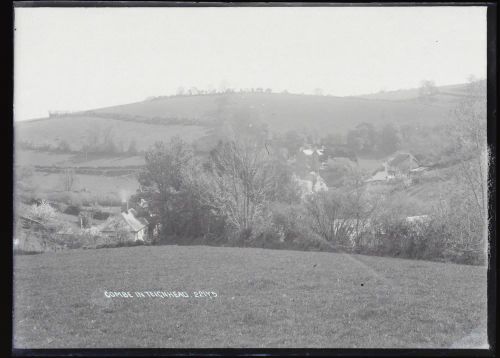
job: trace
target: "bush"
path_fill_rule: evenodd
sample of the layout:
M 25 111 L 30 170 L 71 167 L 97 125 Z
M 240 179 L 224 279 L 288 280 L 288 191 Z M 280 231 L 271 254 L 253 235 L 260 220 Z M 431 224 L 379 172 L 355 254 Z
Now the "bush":
M 97 220 L 105 220 L 109 218 L 110 214 L 109 212 L 99 211 L 101 210 L 97 210 L 93 212 L 93 218 Z
M 405 258 L 453 262 L 463 264 L 483 265 L 486 261 L 485 250 L 485 242 L 480 229 L 473 232 L 466 230 L 470 225 L 466 214 L 456 206 L 452 215 L 448 210 L 445 214 L 434 210 L 429 214 L 429 219 L 412 223 L 406 220 L 406 216 L 394 211 L 387 211 L 373 218 L 371 225 L 371 234 L 364 237 L 358 248 L 360 253 Z
M 307 215 L 307 223 L 311 230 L 335 247 L 339 250 L 352 250 L 356 247 L 357 242 L 364 233 L 370 216 L 374 206 L 373 201 L 370 197 L 366 196 L 364 192 L 357 189 L 346 190 L 345 188 L 341 190 L 331 190 L 327 192 L 320 192 L 308 197 L 305 204 Z
M 39 205 L 35 204 L 34 204 L 30 207 L 29 214 L 30 216 L 43 222 L 45 222 L 54 217 L 55 217 L 56 213 L 55 209 L 51 206 L 50 206 L 48 202 L 44 200 L 43 199 Z
M 79 215 L 81 210 L 81 206 L 72 205 L 68 205 L 64 211 L 65 214 L 77 216 Z
M 331 251 L 332 247 L 329 243 L 310 229 L 306 221 L 306 214 L 304 208 L 299 204 L 288 204 L 279 202 L 275 202 L 270 204 L 267 211 L 268 215 L 267 219 L 261 221 L 250 229 L 238 233 L 237 240 L 233 239 L 232 243 L 236 245 L 258 247 L 276 249 L 285 249 L 319 251 Z

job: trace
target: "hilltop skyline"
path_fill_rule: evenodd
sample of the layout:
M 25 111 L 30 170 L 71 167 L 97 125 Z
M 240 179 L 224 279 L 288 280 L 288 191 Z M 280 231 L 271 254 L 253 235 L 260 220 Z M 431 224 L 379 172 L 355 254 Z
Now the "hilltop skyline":
M 355 8 L 340 7 L 290 8 L 73 8 L 17 8 L 15 16 L 15 121 L 47 116 L 49 110 L 84 110 L 140 101 L 148 97 L 176 94 L 181 86 L 186 89 L 193 87 L 205 90 L 227 88 L 270 88 L 275 92 L 314 94 L 319 87 L 324 95 L 349 96 L 418 87 L 422 80 L 433 80 L 437 86 L 465 83 L 470 75 L 480 78 L 486 77 L 486 9 L 481 7 Z

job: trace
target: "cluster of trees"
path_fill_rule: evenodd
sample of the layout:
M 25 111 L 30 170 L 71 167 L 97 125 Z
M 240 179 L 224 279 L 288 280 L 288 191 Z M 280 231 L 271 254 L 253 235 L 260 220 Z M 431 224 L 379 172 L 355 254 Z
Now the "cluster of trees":
M 400 134 L 397 127 L 392 124 L 387 124 L 379 128 L 369 123 L 361 123 L 347 133 L 346 138 L 346 144 L 350 149 L 359 154 L 366 155 L 372 155 L 376 154 L 384 156 L 392 153 L 399 149 L 401 142 Z
M 324 146 L 331 155 L 350 158 L 351 160 L 356 161 L 358 156 L 385 156 L 392 153 L 401 148 L 402 141 L 401 132 L 399 128 L 392 124 L 387 124 L 379 128 L 370 123 L 363 122 L 350 130 L 345 134 L 339 133 L 329 133 L 325 135 L 319 135 L 315 133 L 300 133 L 294 130 L 287 131 L 282 135 L 275 135 L 274 142 L 278 145 L 286 149 L 291 156 L 298 152 L 300 147 L 306 144 L 318 146 Z
M 434 81 L 429 80 L 425 80 L 421 82 L 421 85 L 419 89 L 419 93 L 418 100 L 423 103 L 430 103 L 435 102 L 437 98 L 436 97 L 439 93 L 439 88 L 435 85 Z
M 485 262 L 484 223 L 475 205 L 479 204 L 465 187 L 443 192 L 443 199 L 437 207 L 425 213 L 430 220 L 414 223 L 407 222 L 407 216 L 418 214 L 415 203 L 407 197 L 388 194 L 376 195 L 366 190 L 360 173 L 352 172 L 349 180 L 344 181 L 341 187 L 315 193 L 302 200 L 291 170 L 280 153 L 269 151 L 255 140 L 234 140 L 221 141 L 208 157 L 202 159 L 194 155 L 191 146 L 179 139 L 174 139 L 168 143 L 156 143 L 146 155 L 146 167 L 139 177 L 140 189 L 132 201 L 146 200 L 149 205 L 147 210 L 141 209 L 153 227 L 160 228 L 155 243 L 196 243 L 310 250 L 338 251 L 481 264 Z
M 272 88 L 264 88 L 260 87 L 256 88 L 244 88 L 238 89 L 228 87 L 225 84 L 221 84 L 217 89 L 209 85 L 207 89 L 201 89 L 194 86 L 186 88 L 182 86 L 178 87 L 175 96 L 187 96 L 208 95 L 219 94 L 242 93 L 273 93 Z M 146 101 L 158 100 L 159 99 L 171 97 L 172 96 L 151 96 L 147 98 L 146 97 Z
M 191 146 L 176 137 L 168 143 L 156 143 L 152 149 L 146 153 L 146 167 L 139 177 L 140 192 L 134 199 L 144 198 L 150 203 L 151 217 L 156 218 L 160 228 L 160 237 L 168 242 L 179 237 L 205 237 L 214 235 L 229 240 L 247 240 L 256 234 L 256 228 L 262 226 L 269 214 L 269 204 L 278 201 L 292 202 L 298 200 L 299 192 L 292 179 L 292 174 L 284 160 L 276 153 L 270 153 L 262 143 L 262 137 L 257 136 L 250 138 L 221 141 L 205 159 L 196 157 Z
M 426 212 L 414 212 L 416 206 L 407 198 L 398 198 L 389 192 L 377 197 L 366 190 L 360 171 L 347 172 L 350 180 L 343 180 L 341 186 L 312 194 L 302 200 L 286 155 L 279 148 L 286 148 L 292 152 L 308 139 L 294 131 L 270 140 L 265 127 L 258 127 L 244 131 L 235 124 L 231 135 L 227 135 L 207 156 L 196 156 L 191 146 L 177 138 L 167 143 L 156 143 L 146 154 L 146 167 L 139 177 L 140 188 L 134 200 L 144 199 L 150 204 L 145 212 L 153 226 L 159 228 L 158 241 L 170 243 L 200 242 L 217 245 L 224 244 L 312 250 L 334 250 L 426 259 L 447 260 L 466 263 L 483 263 L 485 259 L 485 236 L 487 213 L 487 155 L 484 104 L 476 96 L 457 107 L 454 129 L 448 129 L 459 163 L 453 175 L 457 181 L 448 191 L 443 190 L 439 204 Z M 384 127 L 380 130 L 364 124 L 357 127 L 351 136 L 360 151 L 369 151 L 376 147 L 383 148 L 389 141 L 379 139 L 395 137 L 394 127 Z M 407 221 L 407 216 L 425 214 L 429 219 L 415 224 Z M 318 141 L 339 146 L 339 136 L 326 136 Z

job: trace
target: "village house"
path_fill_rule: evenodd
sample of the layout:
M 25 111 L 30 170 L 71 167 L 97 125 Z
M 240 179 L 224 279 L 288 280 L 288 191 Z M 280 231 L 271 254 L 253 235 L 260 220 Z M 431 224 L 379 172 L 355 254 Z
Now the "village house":
M 398 153 L 391 158 L 391 159 L 387 161 L 387 171 L 390 176 L 397 178 L 404 177 L 408 177 L 411 170 L 415 169 L 421 166 L 413 155 L 409 153 Z
M 324 155 L 324 147 L 303 146 L 299 150 L 296 156 L 288 162 L 293 166 L 294 175 L 293 178 L 297 182 L 301 192 L 301 197 L 304 198 L 310 194 L 321 191 L 327 191 L 328 188 L 325 182 L 319 173 L 321 166 L 320 158 Z
M 401 178 L 410 180 L 412 177 L 417 176 L 427 170 L 427 168 L 420 166 L 416 158 L 410 153 L 399 152 L 382 164 L 382 168 L 376 171 L 366 182 L 378 182 Z
M 111 217 L 105 222 L 98 227 L 100 232 L 104 236 L 122 241 L 144 241 L 147 237 L 148 222 L 143 218 L 136 218 L 137 213 L 133 208 L 124 210 L 118 215 Z
M 307 171 L 312 171 L 319 172 L 321 165 L 321 159 L 324 155 L 325 147 L 306 146 L 301 147 L 297 156 L 296 157 L 297 165 L 303 168 Z
M 294 179 L 298 184 L 301 191 L 301 196 L 303 200 L 307 195 L 315 193 L 322 191 L 328 191 L 328 187 L 322 177 L 316 172 L 311 172 L 301 178 L 294 174 Z

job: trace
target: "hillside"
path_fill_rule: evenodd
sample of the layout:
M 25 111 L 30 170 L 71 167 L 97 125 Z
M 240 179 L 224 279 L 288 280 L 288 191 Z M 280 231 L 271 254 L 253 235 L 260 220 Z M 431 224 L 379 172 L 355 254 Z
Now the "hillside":
M 167 141 L 172 137 L 178 136 L 188 141 L 192 141 L 205 135 L 206 129 L 202 127 L 193 125 L 169 125 L 169 126 L 130 121 L 116 120 L 107 118 L 75 115 L 77 116 L 64 116 L 32 121 L 28 121 L 16 123 L 15 130 L 15 136 L 16 140 L 35 144 L 36 145 L 46 145 L 57 146 L 61 141 L 65 141 L 72 150 L 80 150 L 82 146 L 87 139 L 89 132 L 98 134 L 110 129 L 116 146 L 120 146 L 126 150 L 132 141 L 136 142 L 137 149 L 141 150 L 148 148 L 153 142 L 162 140 Z
M 57 146 L 60 141 L 65 140 L 73 150 L 80 150 L 89 131 L 103 131 L 110 128 L 117 145 L 125 149 L 135 140 L 138 150 L 144 150 L 155 141 L 178 136 L 190 142 L 196 141 L 207 134 L 217 121 L 223 119 L 228 120 L 241 119 L 253 122 L 258 121 L 265 123 L 272 132 L 284 132 L 288 130 L 326 134 L 331 133 L 344 133 L 358 124 L 364 122 L 380 125 L 390 122 L 400 124 L 406 123 L 431 124 L 441 123 L 449 118 L 450 111 L 454 106 L 458 97 L 441 95 L 433 103 L 423 103 L 418 100 L 418 90 L 407 91 L 403 90 L 380 95 L 349 97 L 321 96 L 277 93 L 234 93 L 160 97 L 140 102 L 70 114 L 64 114 L 44 119 L 16 122 L 15 129 L 16 139 L 31 144 Z M 452 88 L 443 88 L 442 92 L 459 91 L 460 85 Z M 386 97 L 402 97 L 398 100 L 388 100 Z
M 139 152 L 145 150 L 156 141 L 166 141 L 176 135 L 205 149 L 214 144 L 209 133 L 218 132 L 217 121 L 240 119 L 252 122 L 261 121 L 267 124 L 271 131 L 283 133 L 288 130 L 295 130 L 301 133 L 316 133 L 322 135 L 348 131 L 361 121 L 380 125 L 387 122 L 404 123 L 435 124 L 446 120 L 458 97 L 448 96 L 437 96 L 438 100 L 429 105 L 417 100 L 418 90 L 390 92 L 400 100 L 390 100 L 383 98 L 365 98 L 320 96 L 279 93 L 236 93 L 159 97 L 145 101 L 118 106 L 96 109 L 79 113 L 53 115 L 49 118 L 15 123 L 15 137 L 19 145 L 15 149 L 15 166 L 31 166 L 35 168 L 32 178 L 36 191 L 45 195 L 60 192 L 65 168 L 75 167 L 76 180 L 72 190 L 86 192 L 96 196 L 109 195 L 117 200 L 121 192 L 134 193 L 138 186 L 136 172 L 144 163 L 144 155 Z M 84 153 L 83 148 L 91 142 L 102 142 L 107 135 L 121 154 L 110 154 Z M 380 165 L 381 161 L 360 159 L 360 167 L 370 172 Z M 464 85 L 441 88 L 441 92 L 460 92 Z M 415 194 L 419 197 L 436 190 L 425 190 Z M 63 144 L 73 152 L 57 151 Z M 127 150 L 133 143 L 136 151 L 131 153 Z
M 327 133 L 343 132 L 353 128 L 356 124 L 366 121 L 376 124 L 391 122 L 409 122 L 420 121 L 427 123 L 445 120 L 448 108 L 438 103 L 431 105 L 420 104 L 413 100 L 409 100 L 403 103 L 392 103 L 385 101 L 346 97 L 322 96 L 290 94 L 248 93 L 233 93 L 229 94 L 168 97 L 126 105 L 95 110 L 99 113 L 110 113 L 136 115 L 151 117 L 161 116 L 168 117 L 180 117 L 197 118 L 209 120 L 221 115 L 230 118 L 245 115 L 266 122 L 272 131 L 301 130 L 320 130 Z
M 344 254 L 239 248 L 170 246 L 83 250 L 14 257 L 14 348 L 199 347 L 248 347 L 413 348 L 463 348 L 486 347 L 486 268 L 470 266 Z M 160 297 L 106 298 L 105 291 L 141 292 L 146 291 L 185 291 L 190 297 L 176 298 Z M 194 291 L 216 292 L 217 297 L 194 297 Z
M 379 100 L 398 101 L 402 101 L 413 100 L 419 97 L 419 88 L 412 88 L 410 89 L 403 89 L 392 91 L 381 91 L 377 93 L 356 96 L 356 98 L 361 98 Z M 455 101 L 457 97 L 466 95 L 466 85 L 462 84 L 455 84 L 457 85 L 438 86 L 437 89 L 436 100 L 440 102 L 451 102 Z

